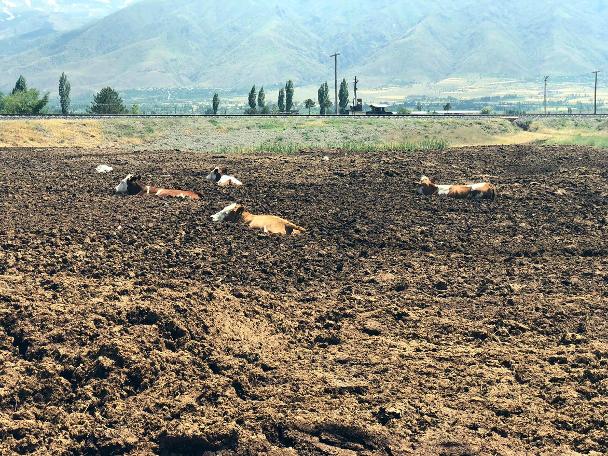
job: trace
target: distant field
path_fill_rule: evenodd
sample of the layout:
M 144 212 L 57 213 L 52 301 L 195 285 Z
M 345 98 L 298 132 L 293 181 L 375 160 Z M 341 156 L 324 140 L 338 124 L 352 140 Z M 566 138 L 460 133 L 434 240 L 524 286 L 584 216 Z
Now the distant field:
M 555 118 L 557 119 L 549 119 L 533 122 L 529 131 L 533 134 L 540 135 L 539 139 L 550 144 L 575 145 L 584 145 L 596 147 L 608 148 L 608 119 L 600 119 Z
M 148 119 L 133 118 L 119 119 L 66 120 L 56 119 L 0 121 L 0 147 L 43 147 L 116 148 L 143 150 L 185 149 L 216 153 L 230 153 L 265 152 L 288 153 L 304 150 L 339 149 L 352 151 L 432 149 L 436 150 L 451 146 L 540 143 L 587 145 L 608 148 L 608 119 L 559 119 L 535 120 L 528 124 L 515 125 L 506 120 L 493 118 L 482 119 L 358 118 L 244 118 L 182 118 Z

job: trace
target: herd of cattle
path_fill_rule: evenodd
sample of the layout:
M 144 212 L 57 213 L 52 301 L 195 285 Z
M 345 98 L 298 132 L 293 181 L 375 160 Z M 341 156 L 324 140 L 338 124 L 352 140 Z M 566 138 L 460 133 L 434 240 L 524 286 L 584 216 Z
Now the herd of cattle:
M 229 205 L 211 217 L 214 222 L 241 222 L 250 228 L 261 229 L 266 233 L 284 235 L 295 235 L 303 233 L 305 229 L 289 221 L 275 215 L 255 215 L 249 212 L 240 204 L 234 203 Z M 459 199 L 494 200 L 497 194 L 495 185 L 488 182 L 469 184 L 440 185 L 424 175 L 419 182 L 417 192 L 422 195 L 429 196 L 437 194 Z M 141 175 L 128 174 L 115 189 L 116 193 L 126 195 L 150 195 L 164 197 L 189 198 L 195 200 L 200 199 L 202 195 L 195 191 L 159 188 L 154 186 L 141 184 Z M 222 187 L 239 187 L 244 184 L 233 176 L 228 174 L 227 169 L 219 166 L 212 170 L 206 179 L 213 182 Z

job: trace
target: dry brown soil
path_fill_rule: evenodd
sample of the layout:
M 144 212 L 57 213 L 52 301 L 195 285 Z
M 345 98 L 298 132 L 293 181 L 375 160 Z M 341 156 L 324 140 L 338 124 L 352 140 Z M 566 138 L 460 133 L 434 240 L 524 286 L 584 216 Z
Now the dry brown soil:
M 14 454 L 363 455 L 607 454 L 608 448 L 608 156 L 605 150 L 570 147 L 512 146 L 456 149 L 431 153 L 346 155 L 332 152 L 329 162 L 321 159 L 325 152 L 288 156 L 215 156 L 194 152 L 124 152 L 109 150 L 7 149 L 0 152 L 0 455 Z M 209 216 L 234 200 L 255 212 L 281 215 L 309 229 L 302 237 L 274 238 L 238 225 L 213 225 Z M 422 172 L 444 182 L 475 180 L 488 175 L 500 188 L 497 202 L 478 203 L 419 197 L 412 186 Z M 127 172 L 142 172 L 145 181 L 159 186 L 195 189 L 205 195 L 200 202 L 114 195 L 112 189 Z M 241 189 L 219 189 L 202 178 L 217 163 L 225 164 L 247 184 Z M 104 162 L 115 167 L 113 174 L 97 174 L 93 169 Z

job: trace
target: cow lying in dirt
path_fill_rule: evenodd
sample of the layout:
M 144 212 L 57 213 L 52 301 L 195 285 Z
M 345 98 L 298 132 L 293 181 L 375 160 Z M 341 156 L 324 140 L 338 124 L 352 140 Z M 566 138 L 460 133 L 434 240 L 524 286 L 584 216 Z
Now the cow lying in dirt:
M 474 199 L 478 200 L 485 199 L 494 200 L 496 197 L 496 188 L 493 184 L 485 182 L 481 183 L 469 184 L 439 185 L 434 183 L 431 179 L 426 176 L 422 176 L 418 189 L 418 193 L 422 195 L 428 196 L 436 194 L 461 199 Z
M 233 176 L 227 174 L 228 172 L 226 168 L 217 166 L 208 176 L 207 174 L 206 179 L 216 183 L 222 187 L 234 186 L 239 187 L 243 185 L 242 182 L 237 179 Z
M 225 208 L 221 211 L 212 216 L 213 222 L 240 222 L 245 224 L 250 228 L 263 229 L 265 233 L 285 235 L 298 235 L 305 231 L 305 229 L 296 225 L 289 221 L 276 216 L 268 215 L 254 215 L 249 212 L 240 204 L 234 203 Z
M 197 201 L 201 196 L 199 193 L 192 191 L 159 188 L 152 186 L 145 186 L 140 183 L 141 177 L 137 175 L 129 174 L 124 178 L 116 188 L 116 193 L 131 195 L 151 195 L 163 197 L 169 197 L 190 198 Z

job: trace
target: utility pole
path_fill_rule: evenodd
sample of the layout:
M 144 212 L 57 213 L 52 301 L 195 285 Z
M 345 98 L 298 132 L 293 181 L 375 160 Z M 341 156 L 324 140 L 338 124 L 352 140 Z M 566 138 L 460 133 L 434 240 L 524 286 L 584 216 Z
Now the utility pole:
M 544 81 L 544 113 L 546 116 L 547 112 L 547 82 L 549 78 L 549 76 L 545 76 Z
M 337 66 L 337 57 L 342 54 L 338 53 L 333 54 L 329 57 L 334 57 L 335 65 L 335 115 L 338 115 L 338 87 Z
M 598 77 L 598 73 L 601 71 L 597 71 L 597 70 L 593 72 L 595 76 L 595 80 L 594 97 L 594 115 L 597 115 L 597 95 Z
M 354 83 L 354 92 L 353 111 L 352 109 L 353 115 L 356 115 L 356 111 L 358 104 L 357 92 L 359 80 L 358 80 L 357 76 L 355 76 Z

